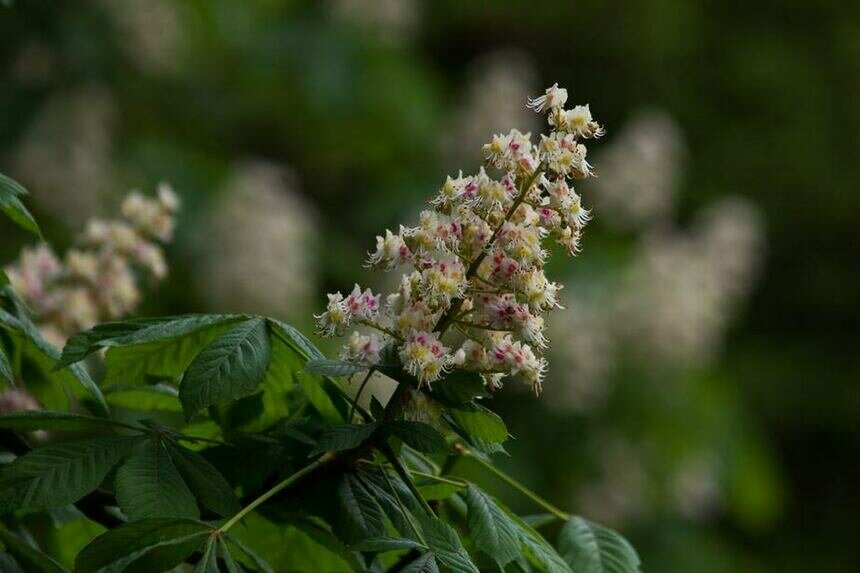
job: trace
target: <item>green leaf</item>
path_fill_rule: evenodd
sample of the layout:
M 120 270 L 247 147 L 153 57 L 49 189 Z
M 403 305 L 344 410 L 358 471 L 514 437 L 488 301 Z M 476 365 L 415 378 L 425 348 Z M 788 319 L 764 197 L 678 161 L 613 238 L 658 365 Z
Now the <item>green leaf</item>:
M 53 559 L 40 551 L 32 547 L 9 532 L 0 525 L 0 552 L 4 551 L 13 557 L 26 573 L 68 573 L 68 570 Z M 0 569 L 2 569 L 2 564 L 0 564 Z
M 131 563 L 137 570 L 142 570 L 139 560 L 143 560 L 150 568 L 144 571 L 163 571 L 168 570 L 182 563 L 204 540 L 214 529 L 202 522 L 185 519 L 148 519 L 122 525 L 110 530 L 96 538 L 80 552 L 76 560 L 75 573 L 122 573 Z
M 325 358 L 321 351 L 303 335 L 300 331 L 288 324 L 278 320 L 269 318 L 268 321 L 272 328 L 275 335 L 294 346 L 303 356 L 307 360 L 321 360 Z
M 580 517 L 573 517 L 563 526 L 558 539 L 559 553 L 576 573 L 640 573 L 640 559 L 631 544 L 615 531 Z
M 148 412 L 152 411 L 175 412 L 181 412 L 182 408 L 178 398 L 178 389 L 164 382 L 152 385 L 139 385 L 119 384 L 107 386 L 104 390 L 105 398 L 110 405 L 127 409 Z
M 473 398 L 487 395 L 483 378 L 478 373 L 459 370 L 455 370 L 441 380 L 434 383 L 431 395 L 446 407 L 471 409 Z
M 465 497 L 468 510 L 467 518 L 470 535 L 479 549 L 495 560 L 501 568 L 520 556 L 517 526 L 490 496 L 473 485 L 469 485 Z
M 5 272 L 1 268 L 0 270 L 0 288 L 4 287 L 10 284 L 10 281 L 8 277 Z
M 343 422 L 346 417 L 338 409 L 331 396 L 326 390 L 326 384 L 336 384 L 326 378 L 322 378 L 318 376 L 300 373 L 297 378 L 305 396 L 328 424 L 339 424 Z
M 219 573 L 217 562 L 217 541 L 218 537 L 210 535 L 206 542 L 202 557 L 195 567 L 194 569 L 194 573 Z
M 106 374 L 103 382 L 104 386 L 121 385 L 150 385 L 154 381 L 177 381 L 200 352 L 204 348 L 213 340 L 223 333 L 228 331 L 235 322 L 221 322 L 178 337 L 152 341 L 121 347 L 112 347 L 108 349 L 105 359 Z
M 0 347 L 0 378 L 5 379 L 9 384 L 13 383 L 14 376 L 11 365 L 8 358 L 5 353 L 2 347 Z
M 199 501 L 203 506 L 224 517 L 231 516 L 238 512 L 241 508 L 235 496 L 233 489 L 220 472 L 201 455 L 185 448 L 174 442 L 166 442 L 170 456 L 186 483 Z
M 0 174 L 0 211 L 6 214 L 11 220 L 22 228 L 41 238 L 42 235 L 37 223 L 33 217 L 19 198 L 27 195 L 27 191 L 17 182 L 5 175 Z
M 323 359 L 319 360 L 311 360 L 306 363 L 304 370 L 309 373 L 327 376 L 348 376 L 359 372 L 368 370 L 370 366 L 339 360 L 334 360 Z
M 14 317 L 5 311 L 0 311 L 0 325 L 12 334 L 15 343 L 20 345 L 20 353 L 42 377 L 45 383 L 55 392 L 61 392 L 63 384 L 72 388 L 78 385 L 95 400 L 95 410 L 97 414 L 105 417 L 109 417 L 109 409 L 100 389 L 91 378 L 87 371 L 79 365 L 75 365 L 63 372 L 54 372 L 54 365 L 60 356 L 60 350 L 43 338 L 35 324 L 25 315 L 23 310 L 19 308 L 20 316 Z M 33 372 L 26 380 L 29 389 L 37 383 Z M 55 402 L 48 407 L 57 408 L 65 405 Z
M 113 437 L 78 441 L 47 446 L 32 451 L 18 458 L 0 471 L 0 506 L 4 501 L 16 508 L 40 509 L 63 506 L 77 501 L 99 486 L 113 466 L 126 456 L 133 447 L 140 442 L 141 437 Z
M 508 517 L 517 525 L 520 544 L 523 553 L 531 564 L 546 573 L 579 573 L 579 571 L 573 572 L 567 564 L 555 550 L 540 534 L 514 513 L 507 511 Z
M 401 573 L 439 573 L 439 569 L 435 557 L 433 553 L 428 552 L 420 556 L 415 560 L 406 565 L 401 571 Z
M 437 518 L 422 514 L 418 516 L 420 525 L 428 546 L 438 562 L 444 567 L 454 573 L 478 573 L 478 569 L 474 564 L 462 544 L 455 530 L 448 524 Z
M 73 335 L 66 344 L 61 357 L 57 363 L 57 369 L 81 360 L 91 353 L 106 347 L 124 347 L 159 341 L 171 341 L 220 324 L 235 322 L 243 317 L 240 315 L 186 315 L 182 316 L 138 319 L 101 324 L 89 330 Z
M 242 573 L 242 568 L 234 559 L 226 542 L 222 536 L 217 537 L 218 541 L 219 551 L 228 573 Z
M 478 404 L 474 404 L 474 410 L 469 411 L 454 409 L 446 409 L 447 414 L 461 429 L 471 436 L 490 443 L 503 443 L 509 436 L 507 428 L 501 418 L 490 410 Z
M 247 546 L 239 540 L 232 536 L 227 536 L 227 543 L 236 547 L 249 558 L 257 569 L 263 573 L 274 573 L 274 572 L 270 565 Z
M 266 374 L 271 356 L 271 345 L 265 321 L 261 319 L 252 319 L 241 323 L 209 344 L 194 360 L 188 368 L 180 385 L 179 396 L 188 420 L 201 409 L 224 401 L 236 399 L 253 393 Z
M 387 425 L 391 432 L 409 446 L 420 452 L 429 453 L 444 453 L 448 451 L 448 446 L 444 437 L 435 429 L 431 426 L 422 422 L 410 421 L 396 421 Z
M 10 414 L 0 415 L 0 428 L 21 431 L 48 430 L 85 430 L 110 427 L 122 427 L 126 425 L 104 418 L 68 412 L 40 411 L 18 411 Z
M 171 517 L 198 518 L 199 514 L 195 499 L 170 457 L 162 438 L 154 436 L 139 445 L 117 472 L 115 482 L 116 498 L 122 511 L 133 521 L 150 518 Z
M 316 446 L 309 456 L 313 457 L 328 451 L 342 451 L 352 449 L 359 446 L 372 435 L 377 428 L 377 424 L 349 424 L 336 427 L 325 434 L 320 438 Z
M 427 549 L 424 545 L 411 539 L 386 537 L 373 537 L 365 539 L 352 546 L 352 549 L 364 552 L 383 552 L 407 549 Z
M 339 517 L 343 520 L 338 524 L 343 540 L 349 543 L 354 543 L 370 537 L 379 537 L 384 536 L 386 532 L 385 517 L 382 509 L 376 499 L 358 474 L 349 472 L 342 475 L 337 485 L 337 497 L 342 513 Z

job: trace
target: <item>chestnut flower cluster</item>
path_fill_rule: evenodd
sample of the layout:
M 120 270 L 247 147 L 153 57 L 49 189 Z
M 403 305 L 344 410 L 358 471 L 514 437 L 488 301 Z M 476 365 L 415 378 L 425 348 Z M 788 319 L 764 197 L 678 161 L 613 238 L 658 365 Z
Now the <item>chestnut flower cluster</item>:
M 555 242 L 571 256 L 579 251 L 582 232 L 590 218 L 571 182 L 592 176 L 583 141 L 605 133 L 594 120 L 587 105 L 566 110 L 567 91 L 556 84 L 535 100 L 528 100 L 528 107 L 547 115 L 550 131 L 537 141 L 515 129 L 495 136 L 483 148 L 487 170 L 482 166 L 476 175 L 448 177 L 414 227 L 401 226 L 396 234 L 389 230 L 377 238 L 376 251 L 369 254 L 367 266 L 384 270 L 405 269 L 397 290 L 385 298 L 357 285 L 345 298 L 340 292 L 328 295 L 327 310 L 316 316 L 319 333 L 325 336 L 344 335 L 349 327 L 362 326 L 367 330 L 353 332 L 342 352 L 345 360 L 371 365 L 378 364 L 386 345 L 395 349 L 405 370 L 427 386 L 454 368 L 481 373 L 490 388 L 498 387 L 506 376 L 518 375 L 539 394 L 547 365 L 542 353 L 547 348 L 543 314 L 558 307 L 561 285 L 547 279 L 543 267 L 549 255 L 548 243 Z
M 23 250 L 18 261 L 5 269 L 13 288 L 34 313 L 44 336 L 56 344 L 62 345 L 70 334 L 90 328 L 98 322 L 127 316 L 135 310 L 141 299 L 141 279 L 160 281 L 166 277 L 168 270 L 161 244 L 172 241 L 175 225 L 175 215 L 179 208 L 179 198 L 167 184 L 160 184 L 156 198 L 149 198 L 136 191 L 129 194 L 122 204 L 122 219 L 112 220 L 92 219 L 62 260 L 45 244 Z

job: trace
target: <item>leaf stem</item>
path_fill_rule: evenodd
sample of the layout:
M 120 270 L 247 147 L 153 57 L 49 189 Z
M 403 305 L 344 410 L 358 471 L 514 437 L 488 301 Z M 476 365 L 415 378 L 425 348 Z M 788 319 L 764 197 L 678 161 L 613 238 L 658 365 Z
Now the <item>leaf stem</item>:
M 462 488 L 468 488 L 468 483 L 461 480 L 452 479 L 441 476 L 430 474 L 416 470 L 409 469 L 408 471 L 415 476 L 451 485 Z
M 297 481 L 307 475 L 333 460 L 335 456 L 331 453 L 326 453 L 317 460 L 294 473 L 274 486 L 243 508 L 218 529 L 220 533 L 224 534 L 249 513 L 271 498 Z
M 436 516 L 429 504 L 420 492 L 414 483 L 409 473 L 399 460 L 396 454 L 387 442 L 383 442 L 380 446 L 380 450 L 386 458 L 392 465 L 400 477 L 406 484 L 408 488 L 413 495 L 419 502 L 427 514 L 431 516 Z
M 461 448 L 462 455 L 471 457 L 481 465 L 507 484 L 521 493 L 539 506 L 559 519 L 565 521 L 569 520 L 571 516 L 565 512 L 554 506 L 531 490 L 504 472 L 480 457 L 475 455 L 470 449 Z
M 353 418 L 355 413 L 358 402 L 362 394 L 374 371 L 374 369 L 370 368 L 367 373 L 360 385 L 358 390 L 355 396 L 351 401 L 351 407 L 347 421 L 348 423 L 352 423 Z

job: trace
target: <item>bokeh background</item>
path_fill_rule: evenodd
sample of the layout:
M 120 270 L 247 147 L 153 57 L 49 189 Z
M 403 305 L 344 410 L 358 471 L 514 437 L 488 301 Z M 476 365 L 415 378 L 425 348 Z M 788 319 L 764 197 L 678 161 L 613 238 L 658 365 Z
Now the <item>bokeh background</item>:
M 517 438 L 502 465 L 560 506 L 615 526 L 635 541 L 648 572 L 847 572 L 860 568 L 857 520 L 860 510 L 860 274 L 857 228 L 860 223 L 860 4 L 841 1 L 808 2 L 649 0 L 577 1 L 347 0 L 235 2 L 231 0 L 15 0 L 0 7 L 0 170 L 25 183 L 48 240 L 62 251 L 92 215 L 111 216 L 129 188 L 152 192 L 159 180 L 170 181 L 185 203 L 169 255 L 170 279 L 148 293 L 141 314 L 242 310 L 276 315 L 308 330 L 327 290 L 349 289 L 354 281 L 385 287 L 385 278 L 368 275 L 360 264 L 376 233 L 414 216 L 450 172 L 476 170 L 482 144 L 495 131 L 542 129 L 523 101 L 556 81 L 569 89 L 574 103 L 589 103 L 609 134 L 590 148 L 599 178 L 579 188 L 595 214 L 581 257 L 552 264 L 552 278 L 565 281 L 568 311 L 554 316 L 550 374 L 541 400 L 512 384 L 494 403 Z M 6 224 L 0 228 L 0 262 L 11 263 L 30 239 Z M 518 510 L 530 508 L 501 486 L 496 491 Z

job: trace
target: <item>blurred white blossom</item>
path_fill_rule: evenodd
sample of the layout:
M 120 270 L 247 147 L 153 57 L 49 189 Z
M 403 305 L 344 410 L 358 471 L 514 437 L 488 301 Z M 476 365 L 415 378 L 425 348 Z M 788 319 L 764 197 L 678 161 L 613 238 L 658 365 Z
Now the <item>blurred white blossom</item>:
M 6 268 L 12 287 L 34 313 L 36 322 L 48 340 L 61 346 L 72 333 L 92 327 L 98 322 L 115 319 L 132 314 L 139 303 L 144 280 L 155 281 L 165 279 L 167 268 L 161 245 L 172 240 L 175 213 L 179 207 L 178 198 L 168 185 L 160 184 L 156 198 L 148 198 L 137 192 L 131 192 L 122 205 L 123 218 L 114 220 L 91 219 L 62 261 L 47 244 L 24 248 L 18 260 Z
M 262 161 L 249 161 L 237 167 L 204 223 L 205 253 L 199 257 L 199 268 L 195 275 L 198 290 L 212 308 L 228 309 L 284 317 L 294 317 L 303 313 L 316 288 L 314 260 L 312 254 L 317 238 L 313 212 L 297 192 L 293 174 L 279 165 Z
M 171 0 L 100 0 L 116 29 L 120 44 L 137 66 L 147 73 L 162 73 L 176 70 L 179 63 L 184 39 L 179 10 L 182 3 Z
M 399 43 L 409 36 L 416 28 L 420 19 L 419 4 L 417 0 L 330 0 L 329 6 L 335 17 L 372 32 L 384 41 L 388 42 Z
M 609 224 L 623 228 L 642 229 L 671 224 L 686 150 L 679 126 L 667 113 L 659 111 L 648 111 L 639 113 L 616 134 L 610 144 L 601 150 L 598 159 L 601 169 L 599 176 L 587 182 L 587 187 L 601 212 L 605 212 L 605 219 Z
M 114 101 L 109 92 L 97 86 L 89 86 L 70 92 L 61 92 L 49 97 L 25 131 L 13 158 L 13 174 L 29 188 L 35 200 L 44 208 L 71 227 L 79 226 L 88 217 L 97 212 L 100 201 L 113 187 L 113 176 L 111 164 L 115 110 Z
M 525 133 L 536 130 L 541 126 L 537 116 L 528 110 L 525 103 L 529 94 L 533 93 L 537 84 L 537 72 L 534 63 L 527 53 L 512 49 L 491 52 L 480 57 L 470 65 L 466 75 L 469 79 L 463 99 L 451 119 L 449 128 L 444 130 L 441 143 L 443 154 L 452 163 L 470 164 L 481 160 L 480 149 L 489 133 L 499 133 L 513 126 Z

